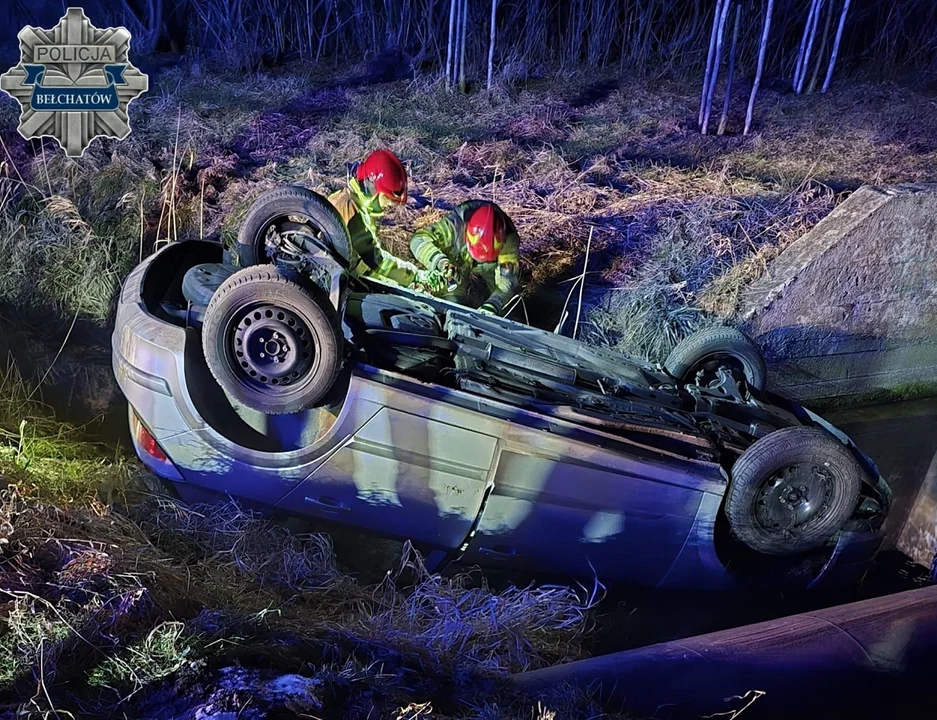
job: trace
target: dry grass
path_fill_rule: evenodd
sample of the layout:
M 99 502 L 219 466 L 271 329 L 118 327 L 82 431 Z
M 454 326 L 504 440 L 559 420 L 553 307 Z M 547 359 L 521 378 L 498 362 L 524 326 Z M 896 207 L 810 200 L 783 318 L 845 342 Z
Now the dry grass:
M 29 714 L 90 717 L 146 717 L 169 699 L 200 708 L 251 698 L 264 713 L 302 706 L 309 710 L 362 708 L 362 713 L 378 696 L 388 711 L 435 706 L 433 717 L 473 718 L 475 707 L 498 707 L 502 717 L 526 717 L 533 702 L 501 684 L 504 674 L 581 657 L 596 596 L 556 587 L 489 589 L 479 576 L 438 577 L 425 572 L 420 556 L 407 546 L 398 569 L 373 586 L 358 584 L 337 562 L 328 535 L 297 534 L 231 502 L 218 506 L 186 506 L 150 491 L 139 467 L 81 438 L 81 430 L 56 422 L 20 378 L 8 371 L 0 377 L 0 485 L 0 585 L 0 704 Z M 560 692 L 555 702 L 579 709 L 592 705 L 587 695 Z M 295 694 L 296 687 L 316 692 Z
M 105 322 L 120 278 L 136 258 L 160 240 L 212 236 L 230 241 L 251 198 L 274 185 L 297 182 L 324 192 L 340 187 L 348 164 L 378 146 L 392 147 L 409 165 L 415 202 L 388 219 L 386 244 L 405 255 L 411 231 L 467 197 L 494 198 L 512 215 L 522 234 L 526 285 L 531 295 L 580 273 L 588 229 L 594 226 L 595 262 L 588 287 L 631 287 L 673 269 L 657 250 L 671 238 L 673 217 L 690 232 L 706 232 L 721 266 L 726 222 L 752 238 L 747 250 L 736 242 L 734 262 L 740 264 L 697 307 L 704 313 L 730 314 L 737 289 L 793 234 L 807 229 L 825 209 L 816 201 L 808 211 L 801 207 L 802 190 L 820 185 L 841 193 L 864 183 L 937 179 L 933 97 L 894 85 L 854 85 L 822 97 L 796 97 L 765 90 L 755 135 L 738 138 L 733 115 L 726 137 L 700 137 L 693 126 L 696 85 L 664 79 L 652 87 L 607 76 L 590 85 L 581 77 L 529 83 L 525 88 L 475 95 L 450 94 L 433 80 L 417 80 L 353 89 L 322 85 L 324 68 L 288 68 L 262 74 L 222 75 L 206 73 L 192 64 L 162 70 L 153 80 L 153 91 L 132 106 L 134 132 L 126 142 L 97 141 L 82 160 L 67 160 L 57 153 L 42 153 L 10 134 L 0 189 L 0 241 L 11 261 L 0 283 L 0 301 L 35 300 Z M 655 294 L 673 312 L 682 299 L 661 287 Z M 624 311 L 619 290 L 597 303 Z
M 418 556 L 409 550 L 398 570 L 377 587 L 360 586 L 338 569 L 327 536 L 293 534 L 231 504 L 210 509 L 183 507 L 155 497 L 132 506 L 131 517 L 101 505 L 59 507 L 26 500 L 11 488 L 0 501 L 0 591 L 4 619 L 0 631 L 0 684 L 7 701 L 19 698 L 36 711 L 82 708 L 84 716 L 108 716 L 119 708 L 130 709 L 168 689 L 160 680 L 199 673 L 202 685 L 189 691 L 196 705 L 226 687 L 211 671 L 237 659 L 246 668 L 278 668 L 303 677 L 329 693 L 343 695 L 351 685 L 359 701 L 379 687 L 389 704 L 405 708 L 415 692 L 465 718 L 465 705 L 498 699 L 505 707 L 528 701 L 498 687 L 498 678 L 505 673 L 578 657 L 594 600 L 563 588 L 510 588 L 497 594 L 463 577 L 445 579 L 426 573 Z M 33 697 L 29 690 L 44 681 L 49 697 Z M 242 690 L 262 695 L 263 683 Z M 588 698 L 577 696 L 575 703 L 588 704 Z

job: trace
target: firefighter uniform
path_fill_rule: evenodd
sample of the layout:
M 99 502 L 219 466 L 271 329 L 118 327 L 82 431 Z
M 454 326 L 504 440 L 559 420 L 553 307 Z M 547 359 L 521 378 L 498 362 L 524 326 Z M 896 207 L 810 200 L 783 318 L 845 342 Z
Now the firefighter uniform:
M 503 314 L 505 304 L 518 292 L 519 237 L 513 222 L 494 202 L 471 200 L 458 205 L 443 219 L 416 232 L 411 238 L 410 249 L 415 258 L 428 270 L 448 277 L 448 287 L 442 292 L 435 293 L 449 300 L 495 314 Z

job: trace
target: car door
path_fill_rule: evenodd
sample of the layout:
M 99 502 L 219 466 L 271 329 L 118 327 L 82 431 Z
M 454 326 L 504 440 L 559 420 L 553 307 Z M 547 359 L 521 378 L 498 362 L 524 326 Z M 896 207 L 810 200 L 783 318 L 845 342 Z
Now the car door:
M 406 539 L 444 549 L 457 548 L 464 542 L 478 516 L 489 482 L 497 444 L 496 438 L 466 427 L 386 406 L 380 408 L 291 494 L 280 503 L 280 507 L 337 521 L 379 534 Z
M 502 452 L 498 462 L 493 489 L 463 561 L 509 569 L 580 576 L 596 574 L 602 582 L 621 581 L 657 585 L 678 556 L 688 536 L 704 493 L 692 488 L 659 480 L 666 477 L 667 468 L 650 465 L 643 460 L 614 467 L 603 466 L 600 456 L 575 458 L 540 453 L 535 449 Z M 531 448 L 548 443 L 531 441 Z

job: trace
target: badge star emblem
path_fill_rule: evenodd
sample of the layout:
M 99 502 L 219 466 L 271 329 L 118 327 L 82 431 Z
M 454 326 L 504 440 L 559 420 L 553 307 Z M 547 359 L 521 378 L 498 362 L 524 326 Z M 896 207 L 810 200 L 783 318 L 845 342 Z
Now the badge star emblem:
M 56 139 L 69 157 L 80 157 L 93 139 L 100 136 L 124 139 L 130 132 L 128 104 L 148 89 L 148 77 L 131 64 L 128 57 L 131 35 L 125 27 L 96 29 L 80 8 L 69 8 L 56 26 L 50 29 L 27 26 L 18 34 L 21 54 L 20 62 L 0 77 L 0 88 L 21 104 L 19 132 L 26 139 L 49 137 Z

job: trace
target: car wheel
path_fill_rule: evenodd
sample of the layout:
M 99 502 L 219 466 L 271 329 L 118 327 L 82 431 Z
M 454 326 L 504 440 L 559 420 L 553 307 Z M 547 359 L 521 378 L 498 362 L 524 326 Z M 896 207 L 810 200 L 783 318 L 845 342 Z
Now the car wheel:
M 310 235 L 329 248 L 334 256 L 346 267 L 352 260 L 352 252 L 350 237 L 342 218 L 328 200 L 320 195 L 303 187 L 292 186 L 269 191 L 260 196 L 250 208 L 239 230 L 237 241 L 238 262 L 243 267 L 268 263 L 267 238 L 272 233 L 294 232 Z
M 341 367 L 341 335 L 339 319 L 327 298 L 316 288 L 307 289 L 284 277 L 273 266 L 256 266 L 238 271 L 222 284 L 213 296 L 206 312 L 202 333 L 202 343 L 206 362 L 212 374 L 221 386 L 232 398 L 246 406 L 267 414 L 294 413 L 315 405 L 326 397 Z
M 669 374 L 684 384 L 697 384 L 697 376 L 703 372 L 702 382 L 707 383 L 716 379 L 715 372 L 720 366 L 728 368 L 744 378 L 748 387 L 759 392 L 766 388 L 767 372 L 762 354 L 757 346 L 741 332 L 731 327 L 714 326 L 697 332 L 680 342 L 667 357 L 663 367 Z
M 785 555 L 805 551 L 823 544 L 840 530 L 856 508 L 862 483 L 862 470 L 848 448 L 822 429 L 809 427 L 790 427 L 773 432 L 751 445 L 733 465 L 725 503 L 725 511 L 733 534 L 752 550 L 771 555 Z

